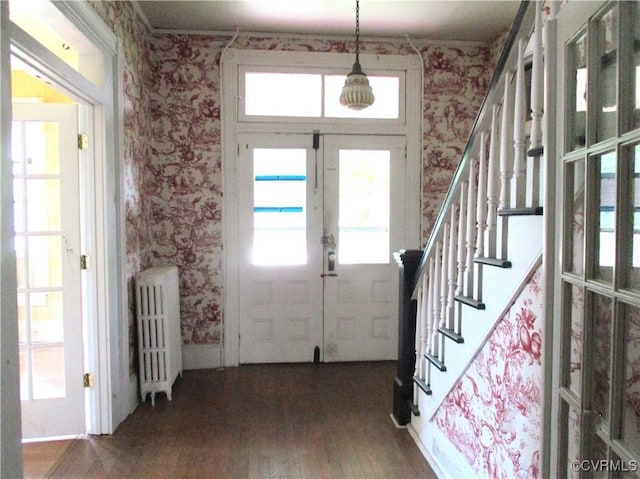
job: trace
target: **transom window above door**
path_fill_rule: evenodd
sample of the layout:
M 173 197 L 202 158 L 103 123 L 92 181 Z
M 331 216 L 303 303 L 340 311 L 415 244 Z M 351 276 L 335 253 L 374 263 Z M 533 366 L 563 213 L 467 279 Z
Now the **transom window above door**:
M 332 73 L 319 72 L 314 69 L 276 69 L 255 67 L 240 67 L 240 82 L 239 89 L 242 102 L 239 108 L 239 121 L 268 121 L 275 118 L 279 120 L 290 117 L 298 121 L 302 118 L 317 119 L 325 118 L 338 119 L 358 119 L 381 120 L 398 124 L 404 124 L 404 93 L 405 73 L 400 71 L 371 72 L 368 77 L 375 96 L 375 102 L 371 107 L 358 111 L 352 110 L 340 104 L 339 99 L 347 73 Z

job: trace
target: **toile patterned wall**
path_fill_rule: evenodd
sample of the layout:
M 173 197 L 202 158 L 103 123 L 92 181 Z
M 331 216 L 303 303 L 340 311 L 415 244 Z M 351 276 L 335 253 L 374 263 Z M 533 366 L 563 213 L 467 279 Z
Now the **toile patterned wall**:
M 222 253 L 221 228 L 222 178 L 221 174 L 219 64 L 221 52 L 229 40 L 228 36 L 150 34 L 129 2 L 92 2 L 93 7 L 116 33 L 124 48 L 125 117 L 124 194 L 126 217 L 127 270 L 130 285 L 135 274 L 142 269 L 160 264 L 177 264 L 180 270 L 182 334 L 184 344 L 219 344 L 222 330 Z M 425 63 L 424 126 L 423 242 L 426 242 L 492 75 L 494 66 L 505 38 L 503 34 L 490 46 L 456 44 L 452 46 L 415 40 Z M 346 52 L 353 50 L 352 42 L 269 37 L 241 37 L 232 47 L 259 50 Z M 363 42 L 361 51 L 379 54 L 414 54 L 404 41 Z M 131 301 L 129 322 L 133 326 L 133 305 Z
M 541 442 L 540 432 L 542 413 L 542 379 L 541 350 L 543 333 L 542 294 L 541 286 L 543 267 L 538 267 L 508 312 L 503 316 L 487 342 L 435 414 L 434 419 L 436 425 L 449 439 L 480 477 L 503 478 L 539 478 L 538 464 Z

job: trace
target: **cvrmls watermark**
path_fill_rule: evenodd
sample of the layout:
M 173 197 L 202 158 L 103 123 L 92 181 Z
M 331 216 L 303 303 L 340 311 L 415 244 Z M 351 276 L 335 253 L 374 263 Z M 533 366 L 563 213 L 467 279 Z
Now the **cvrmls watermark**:
M 639 470 L 639 466 L 638 461 L 634 460 L 629 461 L 615 460 L 608 460 L 604 459 L 602 460 L 574 460 L 570 462 L 570 467 L 572 471 L 577 471 L 606 472 L 610 471 L 621 472 L 635 472 Z

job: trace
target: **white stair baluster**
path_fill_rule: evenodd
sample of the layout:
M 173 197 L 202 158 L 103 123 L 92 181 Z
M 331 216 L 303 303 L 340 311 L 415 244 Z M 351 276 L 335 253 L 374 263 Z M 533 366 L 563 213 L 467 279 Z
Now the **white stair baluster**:
M 513 148 L 512 144 L 513 134 L 513 103 L 511 83 L 512 81 L 512 73 L 506 71 L 504 82 L 504 91 L 502 109 L 501 136 L 500 161 L 500 173 L 501 183 L 499 209 L 506 209 L 510 207 L 510 181 L 513 175 Z
M 476 182 L 475 171 L 475 162 L 472 158 L 469 163 L 469 172 L 467 210 L 466 241 L 466 255 L 465 264 L 464 295 L 467 297 L 473 297 L 474 279 L 474 266 L 473 262 L 474 250 L 474 234 L 476 230 L 475 221 L 476 216 L 475 205 L 476 198 L 475 189 Z
M 480 138 L 479 170 L 478 181 L 476 207 L 476 226 L 477 230 L 476 239 L 476 247 L 475 256 L 482 257 L 484 253 L 485 246 L 484 241 L 484 233 L 486 229 L 487 182 L 486 144 L 486 132 L 482 132 Z
M 418 357 L 419 363 L 419 373 L 418 377 L 423 380 L 425 380 L 426 372 L 426 360 L 424 355 L 427 351 L 427 343 L 430 332 L 429 330 L 430 326 L 429 317 L 429 290 L 431 279 L 427 274 L 424 274 L 422 278 L 421 305 L 421 326 L 420 345 Z M 433 260 L 429 258 L 429 264 L 431 264 Z
M 535 18 L 533 38 L 533 51 L 531 81 L 531 129 L 528 156 L 535 159 L 527 165 L 525 206 L 534 208 L 541 205 L 541 194 L 540 190 L 542 165 L 540 163 L 540 157 L 543 151 L 542 133 L 544 75 L 542 33 L 543 26 L 541 20 L 542 2 L 538 1 L 535 6 Z
M 516 208 L 521 208 L 525 207 L 526 165 L 525 140 L 526 102 L 524 51 L 526 40 L 521 38 L 518 44 L 518 61 L 516 73 L 516 82 L 514 112 L 514 131 L 513 142 L 514 154 L 513 175 L 511 183 L 511 207 Z
M 500 158 L 500 180 L 501 178 L 499 209 L 506 209 L 510 208 L 510 195 L 511 179 L 513 175 L 513 147 L 512 143 L 513 135 L 513 90 L 512 85 L 513 73 L 508 71 L 504 75 L 504 91 L 502 107 Z M 507 217 L 500 217 L 499 230 L 499 235 L 497 249 L 497 257 L 507 260 L 508 221 Z
M 494 105 L 492 111 L 491 129 L 489 147 L 489 157 L 487 171 L 487 234 L 485 242 L 485 252 L 487 257 L 492 258 L 496 258 L 496 245 L 497 237 L 496 233 L 497 221 L 497 209 L 499 192 L 498 177 L 499 172 L 498 169 L 499 165 L 498 156 L 498 106 Z
M 476 206 L 476 240 L 475 257 L 484 257 L 485 247 L 484 241 L 486 226 L 486 213 L 487 197 L 486 193 L 487 179 L 486 146 L 486 132 L 482 131 L 480 138 L 479 170 Z M 474 292 L 473 296 L 477 301 L 482 301 L 482 264 L 474 264 L 475 270 L 474 276 L 475 276 Z
M 447 261 L 448 275 L 447 279 L 448 283 L 447 298 L 447 302 L 446 306 L 447 314 L 446 328 L 452 331 L 454 330 L 454 297 L 456 278 L 456 261 L 457 253 L 456 249 L 457 245 L 457 229 L 458 211 L 459 205 L 454 204 L 451 208 L 451 213 L 449 239 L 449 244 Z
M 420 286 L 418 286 L 418 291 L 416 301 L 416 325 L 414 341 L 415 349 L 415 358 L 414 377 L 421 378 L 421 339 L 424 334 L 422 330 L 423 324 L 423 299 L 424 281 L 427 277 L 423 275 L 420 282 Z M 413 391 L 414 404 L 417 404 L 418 392 L 418 386 L 414 381 L 414 393 Z
M 462 296 L 464 289 L 464 280 L 466 269 L 466 250 L 465 246 L 467 217 L 467 182 L 462 181 L 460 185 L 460 199 L 458 225 L 457 263 L 457 272 L 455 296 Z M 461 334 L 462 326 L 461 316 L 462 312 L 462 305 L 456 303 L 454 315 L 454 329 L 457 334 Z
M 435 321 L 433 304 L 434 300 L 434 292 L 436 273 L 435 269 L 436 267 L 436 258 L 432 256 L 429 260 L 429 284 L 427 294 L 428 294 L 427 305 L 427 319 L 428 323 L 427 342 L 425 353 L 433 354 L 433 337 L 438 335 L 436 333 L 437 328 L 434 328 Z M 425 364 L 425 382 L 430 385 L 431 378 L 430 374 L 431 372 L 431 363 L 429 363 L 423 355 L 423 360 Z
M 440 320 L 438 324 L 438 328 L 446 328 L 448 312 L 447 307 L 448 285 L 448 263 L 449 245 L 450 227 L 449 223 L 445 224 L 443 229 L 442 250 L 440 278 L 440 287 L 439 291 L 440 295 L 440 301 L 441 313 Z M 441 334 L 438 335 L 440 341 L 438 358 L 444 363 L 444 336 Z
M 542 27 L 541 17 L 543 2 L 537 1 L 535 7 L 535 14 L 533 40 L 532 74 L 531 83 L 531 130 L 530 137 L 529 156 L 538 156 L 542 151 L 543 140 L 542 133 L 543 99 L 544 71 Z
M 432 299 L 431 303 L 433 312 L 431 338 L 430 339 L 430 354 L 438 358 L 439 353 L 438 334 L 437 330 L 440 323 L 441 308 L 440 306 L 441 262 L 441 242 L 437 241 L 434 260 L 435 264 L 433 280 Z
M 422 336 L 422 301 L 423 293 L 422 295 L 423 286 L 418 286 L 418 291 L 416 301 L 416 326 L 414 343 L 416 354 L 416 362 L 413 371 L 413 378 L 420 378 L 422 361 L 420 359 L 420 339 Z M 418 392 L 419 388 L 417 383 L 413 380 L 413 404 L 419 404 L 418 400 L 420 396 Z M 420 284 L 422 285 L 423 281 L 421 279 Z M 424 276 L 421 277 L 424 281 Z

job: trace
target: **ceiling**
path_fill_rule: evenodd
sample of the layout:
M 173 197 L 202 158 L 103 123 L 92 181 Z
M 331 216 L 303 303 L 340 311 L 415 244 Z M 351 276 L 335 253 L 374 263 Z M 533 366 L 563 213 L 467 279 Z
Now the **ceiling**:
M 232 32 L 239 27 L 241 32 L 252 32 L 348 36 L 354 34 L 355 24 L 355 0 L 209 0 L 192 1 L 171 0 L 138 0 L 138 5 L 152 28 L 161 30 Z M 434 40 L 491 41 L 511 26 L 521 1 L 503 0 L 465 1 L 449 0 L 360 0 L 360 28 L 362 37 L 402 37 L 406 35 Z

